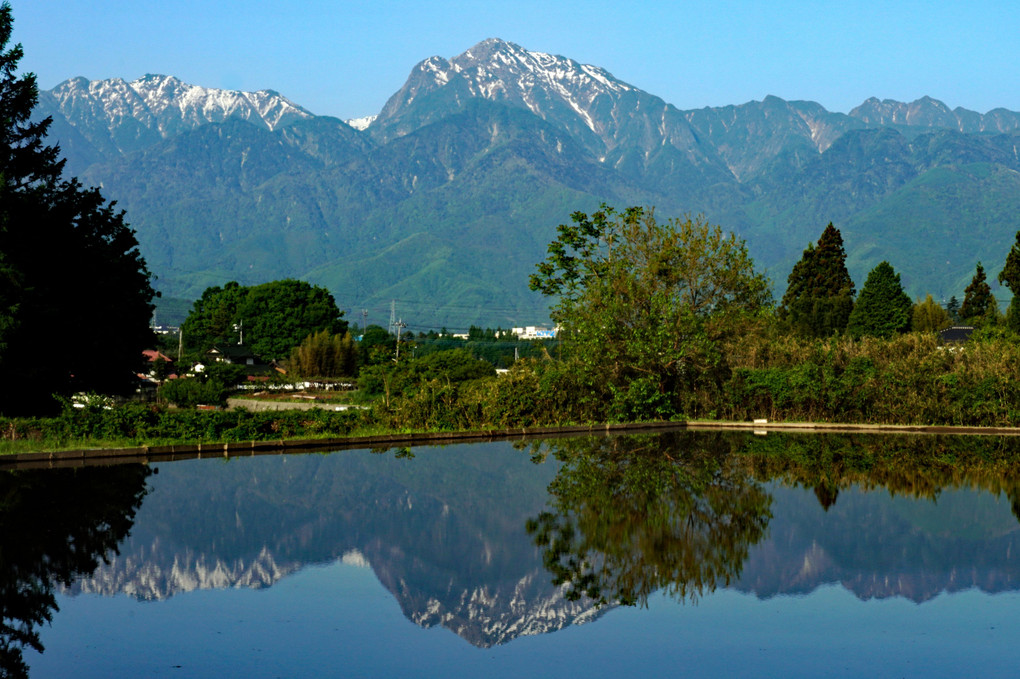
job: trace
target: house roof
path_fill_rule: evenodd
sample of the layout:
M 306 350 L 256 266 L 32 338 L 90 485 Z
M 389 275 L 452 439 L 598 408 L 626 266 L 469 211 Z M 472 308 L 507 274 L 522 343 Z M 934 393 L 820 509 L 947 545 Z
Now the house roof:
M 150 363 L 155 361 L 161 359 L 169 363 L 173 363 L 173 359 L 172 359 L 161 352 L 157 350 L 147 349 L 148 350 L 143 350 L 143 354 Z
M 256 356 L 251 349 L 244 345 L 217 345 L 210 349 L 205 353 L 217 356 L 222 356 L 233 359 L 240 359 L 255 358 Z
M 940 340 L 944 343 L 960 343 L 965 342 L 969 339 L 975 328 L 972 326 L 953 326 L 939 332 Z

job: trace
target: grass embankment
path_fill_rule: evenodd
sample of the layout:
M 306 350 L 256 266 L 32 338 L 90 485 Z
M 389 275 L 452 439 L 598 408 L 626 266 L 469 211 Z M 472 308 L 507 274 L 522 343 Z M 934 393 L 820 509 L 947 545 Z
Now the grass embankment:
M 111 448 L 199 443 L 215 443 L 293 439 L 329 438 L 383 433 L 383 428 L 364 411 L 343 411 L 321 410 L 249 412 L 244 410 L 228 411 L 178 410 L 142 405 L 127 405 L 113 408 L 92 408 L 69 410 L 57 417 L 0 419 L 0 454 L 95 448 Z
M 1020 427 L 1020 341 L 1014 336 L 988 336 L 955 348 L 939 347 L 934 336 L 913 333 L 889 340 L 836 338 L 828 340 L 808 340 L 764 334 L 747 336 L 729 347 L 711 371 L 691 371 L 692 379 L 667 394 L 637 387 L 648 381 L 612 383 L 607 374 L 568 360 L 519 361 L 505 376 L 456 375 L 449 369 L 418 370 L 426 359 L 364 371 L 361 382 L 372 388 L 344 396 L 350 403 L 369 403 L 371 408 L 341 411 L 328 408 L 297 411 L 215 411 L 175 410 L 138 405 L 71 409 L 55 418 L 0 419 L 0 453 L 108 447 L 335 438 L 365 435 L 501 430 L 596 423 L 697 420 L 743 422 L 765 417 L 771 422 L 811 422 L 850 425 L 937 426 L 1000 428 Z

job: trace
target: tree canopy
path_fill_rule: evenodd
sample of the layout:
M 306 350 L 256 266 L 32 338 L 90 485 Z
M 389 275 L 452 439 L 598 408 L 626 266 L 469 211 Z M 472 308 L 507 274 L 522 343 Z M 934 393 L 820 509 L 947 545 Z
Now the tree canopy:
M 633 206 L 620 213 L 605 205 L 592 215 L 574 212 L 571 224 L 558 226 L 559 237 L 548 246 L 549 256 L 530 278 L 531 288 L 558 299 L 551 314 L 560 327 L 565 346 L 579 368 L 607 386 L 615 403 L 616 418 L 667 417 L 682 411 L 694 402 L 690 398 L 695 389 L 717 385 L 726 369 L 720 342 L 744 320 L 755 315 L 771 303 L 768 279 L 756 273 L 744 243 L 700 217 L 657 221 L 652 211 Z
M 185 345 L 191 351 L 204 351 L 218 344 L 242 342 L 263 359 L 281 359 L 289 356 L 292 350 L 310 335 L 324 330 L 333 335 L 346 333 L 347 325 L 331 294 L 324 288 L 293 279 L 287 279 L 247 287 L 231 281 L 222 287 L 216 286 L 206 289 L 182 326 Z
M 911 329 L 918 332 L 934 332 L 949 327 L 953 321 L 950 313 L 935 301 L 930 293 L 925 299 L 914 306 L 912 313 L 912 320 Z
M 331 378 L 341 376 L 354 376 L 357 372 L 358 364 L 357 349 L 354 341 L 349 332 L 343 335 L 330 334 L 328 330 L 322 330 L 305 338 L 300 345 L 292 350 L 287 366 L 294 375 L 307 378 L 316 377 Z
M 153 307 L 151 277 L 124 216 L 95 189 L 86 188 L 74 178 L 63 179 L 58 147 L 44 144 L 51 119 L 31 123 L 30 115 L 39 95 L 33 74 L 15 75 L 22 52 L 20 44 L 8 48 L 14 19 L 8 3 L 0 6 L 0 384 L 5 385 L 0 396 L 0 411 L 7 415 L 42 412 L 57 407 L 51 396 L 79 391 L 127 392 L 133 385 L 134 375 L 143 365 L 142 351 L 154 342 L 149 326 Z
M 1005 285 L 1013 294 L 1007 314 L 1007 324 L 1013 331 L 1020 331 L 1020 282 L 1020 230 L 1016 235 L 1016 239 L 1007 256 L 1003 269 L 999 274 L 997 279 L 999 283 Z
M 906 332 L 910 328 L 913 306 L 909 297 L 903 290 L 899 275 L 888 262 L 883 261 L 870 272 L 848 321 L 847 331 L 852 337 L 871 336 L 887 338 L 899 333 Z
M 982 264 L 978 261 L 972 282 L 966 287 L 964 300 L 960 310 L 960 319 L 967 323 L 977 323 L 993 314 L 997 311 L 997 304 L 986 281 L 986 276 Z
M 807 336 L 824 337 L 843 332 L 846 328 L 853 306 L 855 288 L 845 264 L 846 255 L 841 234 L 830 222 L 821 235 L 816 246 L 810 243 L 788 278 L 788 287 L 779 309 L 779 315 L 794 331 Z

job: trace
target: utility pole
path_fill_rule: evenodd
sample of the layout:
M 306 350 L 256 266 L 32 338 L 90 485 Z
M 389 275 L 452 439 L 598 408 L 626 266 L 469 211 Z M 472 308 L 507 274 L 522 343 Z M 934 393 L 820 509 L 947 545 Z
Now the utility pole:
M 395 311 L 395 300 L 391 300 L 391 311 L 388 329 L 389 333 L 393 333 L 397 321 Z
M 368 310 L 363 308 L 361 312 L 362 318 L 363 320 L 361 330 L 363 336 L 367 328 L 367 324 Z
M 399 350 L 402 330 L 406 327 L 406 324 L 401 320 L 393 322 L 393 326 L 396 330 L 397 339 L 396 342 L 396 355 L 395 362 L 399 362 Z

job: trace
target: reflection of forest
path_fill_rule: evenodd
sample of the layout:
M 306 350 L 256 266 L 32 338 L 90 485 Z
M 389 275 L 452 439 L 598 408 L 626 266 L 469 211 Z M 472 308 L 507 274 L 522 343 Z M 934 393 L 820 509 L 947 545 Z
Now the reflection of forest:
M 43 650 L 39 637 L 39 627 L 50 620 L 57 607 L 54 592 L 56 585 L 70 585 L 74 578 L 92 573 L 99 563 L 114 553 L 131 528 L 133 519 L 145 493 L 145 483 L 150 471 L 140 464 L 119 467 L 10 472 L 0 473 L 0 660 L 0 677 L 27 677 L 27 668 L 23 656 L 23 649 Z
M 685 432 L 653 435 L 556 439 L 517 449 L 505 443 L 415 449 L 413 456 L 357 452 L 168 463 L 151 476 L 144 466 L 0 474 L 4 619 L 0 649 L 16 659 L 54 606 L 53 587 L 74 580 L 69 592 L 125 593 L 153 600 L 198 588 L 264 587 L 309 564 L 343 560 L 370 566 L 410 619 L 423 626 L 442 625 L 480 647 L 503 643 L 524 634 L 545 633 L 597 617 L 596 601 L 639 603 L 658 589 L 684 601 L 727 585 L 762 596 L 810 590 L 837 581 L 861 597 L 904 596 L 920 602 L 942 592 L 977 586 L 989 592 L 1020 589 L 1020 529 L 1014 516 L 1020 476 L 1020 439 L 911 437 L 753 435 Z
M 569 584 L 571 596 L 588 596 L 599 602 L 638 603 L 662 588 L 679 597 L 696 596 L 737 576 L 750 547 L 762 539 L 770 517 L 771 497 L 742 467 L 740 458 L 729 454 L 728 441 L 720 436 L 661 435 L 576 439 L 551 445 L 563 466 L 549 489 L 554 499 L 552 510 L 541 513 L 527 525 L 556 584 Z
M 862 597 L 899 595 L 922 601 L 940 592 L 976 587 L 991 591 L 1020 588 L 1020 567 L 1015 558 L 1020 537 L 1016 520 L 1020 479 L 1020 439 L 980 437 L 772 436 L 685 432 L 639 436 L 582 438 L 535 447 L 535 456 L 551 453 L 564 464 L 550 488 L 554 509 L 540 514 L 528 524 L 554 582 L 602 601 L 639 603 L 661 588 L 682 600 L 728 584 L 763 595 L 809 591 L 826 582 L 839 582 Z

